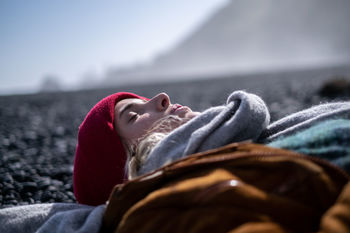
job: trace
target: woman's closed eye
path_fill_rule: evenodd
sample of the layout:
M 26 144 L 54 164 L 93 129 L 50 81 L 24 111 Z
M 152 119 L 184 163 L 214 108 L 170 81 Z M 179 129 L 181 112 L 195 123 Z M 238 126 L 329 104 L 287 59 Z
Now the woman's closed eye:
M 137 119 L 138 115 L 137 113 L 132 113 L 130 114 L 131 116 L 129 118 L 128 123 L 132 123 L 133 122 Z

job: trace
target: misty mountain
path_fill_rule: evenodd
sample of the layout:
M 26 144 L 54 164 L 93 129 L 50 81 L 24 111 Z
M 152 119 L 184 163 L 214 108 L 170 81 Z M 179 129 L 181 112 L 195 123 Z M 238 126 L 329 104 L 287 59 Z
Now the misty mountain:
M 350 63 L 350 0 L 233 0 L 214 13 L 194 31 L 170 50 L 157 56 L 151 64 L 143 64 L 136 67 L 127 67 L 122 69 L 112 68 L 108 71 L 107 80 L 119 83 L 127 80 L 146 81 L 146 77 L 171 77 L 192 76 L 259 69 L 285 68 L 299 66 L 336 64 L 337 63 Z

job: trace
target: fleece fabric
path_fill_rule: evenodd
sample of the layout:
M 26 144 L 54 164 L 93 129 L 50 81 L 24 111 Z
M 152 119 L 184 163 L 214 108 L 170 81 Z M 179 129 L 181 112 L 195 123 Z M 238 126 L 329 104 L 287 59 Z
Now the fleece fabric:
M 198 116 L 176 129 L 158 144 L 150 154 L 145 163 L 139 170 L 138 175 L 142 175 L 154 170 L 164 165 L 190 154 L 204 151 L 222 146 L 234 142 L 249 140 L 256 140 L 269 123 L 270 119 L 269 112 L 263 100 L 256 95 L 240 91 L 234 91 L 227 99 L 226 105 L 209 108 Z
M 304 154 L 327 160 L 343 169 L 350 174 L 350 119 L 334 119 L 320 122 L 309 128 L 288 136 L 279 138 L 266 145 L 273 147 L 286 149 L 298 152 Z
M 340 119 L 338 118 L 346 119 L 350 119 L 350 102 L 339 102 L 335 103 L 330 103 L 318 105 L 293 114 L 287 116 L 271 124 L 264 130 L 259 138 L 258 142 L 263 143 L 268 143 L 278 139 L 279 138 L 288 136 L 300 131 L 308 128 L 315 125 L 320 122 L 333 119 Z

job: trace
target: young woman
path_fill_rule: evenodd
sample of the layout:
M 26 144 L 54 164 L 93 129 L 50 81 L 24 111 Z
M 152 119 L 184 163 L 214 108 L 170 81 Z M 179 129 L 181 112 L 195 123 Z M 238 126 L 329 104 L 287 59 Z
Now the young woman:
M 123 183 L 127 178 L 126 173 L 124 168 L 127 160 L 127 152 L 131 155 L 131 150 L 140 137 L 141 138 L 154 123 L 160 119 L 172 117 L 179 120 L 184 119 L 188 120 L 199 114 L 187 107 L 171 103 L 169 97 L 163 93 L 157 95 L 151 99 L 146 98 L 132 93 L 120 92 L 109 96 L 97 103 L 90 111 L 79 128 L 78 141 L 74 165 L 74 191 L 76 198 L 79 203 L 91 205 L 98 205 L 106 202 L 112 189 L 116 184 Z M 175 125 L 168 124 L 168 131 L 175 127 Z
M 268 109 L 261 97 L 242 91 L 235 91 L 228 98 L 225 105 L 210 108 L 202 113 L 194 112 L 189 108 L 178 104 L 172 104 L 168 95 L 161 93 L 150 99 L 130 93 L 116 93 L 100 101 L 89 113 L 80 127 L 78 143 L 74 167 L 74 192 L 79 203 L 93 205 L 102 204 L 106 202 L 114 186 L 128 179 L 145 174 L 187 155 L 223 146 L 233 142 L 237 142 L 249 140 L 284 148 L 294 145 L 294 150 L 307 149 L 318 140 L 317 136 L 325 127 L 318 129 L 316 133 L 304 132 L 320 123 L 333 119 L 346 120 L 340 124 L 335 122 L 333 127 L 340 126 L 342 133 L 329 134 L 318 146 L 323 150 L 316 153 L 321 154 L 326 151 L 322 144 L 329 140 L 331 144 L 336 141 L 342 140 L 343 154 L 347 152 L 346 147 L 350 141 L 350 132 L 350 125 L 348 120 L 350 116 L 350 103 L 346 102 L 321 105 L 291 115 L 271 124 Z M 299 138 L 309 133 L 310 144 L 296 145 L 288 142 L 290 137 L 300 132 L 304 133 Z M 303 143 L 309 142 L 304 139 Z

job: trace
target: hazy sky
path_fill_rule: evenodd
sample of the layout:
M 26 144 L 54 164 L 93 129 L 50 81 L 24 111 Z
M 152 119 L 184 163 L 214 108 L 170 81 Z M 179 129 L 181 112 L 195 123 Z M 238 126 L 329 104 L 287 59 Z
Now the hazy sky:
M 123 0 L 49 0 L 0 0 L 0 94 L 30 90 L 35 90 L 45 75 L 56 75 L 66 84 L 75 84 L 81 81 L 83 75 L 92 74 L 102 76 L 106 69 L 113 65 L 129 65 L 151 59 L 158 53 L 169 49 L 181 40 L 199 24 L 203 22 L 210 14 L 229 0 Z

